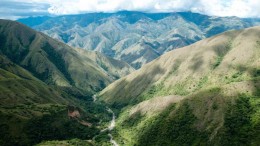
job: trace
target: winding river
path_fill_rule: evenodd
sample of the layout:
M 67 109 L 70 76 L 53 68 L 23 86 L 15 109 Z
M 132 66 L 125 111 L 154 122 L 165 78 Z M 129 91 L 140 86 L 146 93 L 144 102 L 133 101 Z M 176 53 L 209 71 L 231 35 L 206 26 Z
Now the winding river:
M 106 107 L 108 112 L 112 113 L 112 118 L 110 122 L 110 125 L 106 128 L 102 130 L 101 131 L 101 132 L 108 131 L 109 131 L 108 135 L 110 138 L 110 143 L 114 146 L 119 146 L 117 142 L 114 140 L 112 135 L 111 132 L 115 127 L 116 125 L 115 121 L 116 117 L 113 111 L 108 107 Z M 94 96 L 92 97 L 94 102 L 96 102 L 96 95 L 92 95 Z

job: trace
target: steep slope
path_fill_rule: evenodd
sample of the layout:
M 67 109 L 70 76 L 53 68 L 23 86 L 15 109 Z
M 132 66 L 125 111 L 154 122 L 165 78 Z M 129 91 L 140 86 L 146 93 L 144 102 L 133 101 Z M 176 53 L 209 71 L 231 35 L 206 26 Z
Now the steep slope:
M 174 49 L 186 46 L 200 40 L 223 32 L 227 30 L 240 29 L 256 25 L 260 21 L 256 19 L 248 20 L 242 19 L 235 17 L 213 17 L 190 12 L 172 13 L 144 13 L 140 12 L 120 11 L 122 12 L 110 13 L 91 13 L 87 14 L 52 17 L 47 18 L 43 17 L 29 18 L 17 20 L 54 38 L 66 43 L 71 46 L 101 52 L 111 57 L 125 61 L 134 67 L 139 68 L 164 53 Z
M 70 87 L 74 86 L 82 90 L 90 92 L 97 91 L 103 88 L 117 78 L 123 76 L 127 74 L 133 70 L 130 66 L 125 63 L 111 59 L 99 54 L 99 57 L 110 61 L 106 61 L 106 65 L 102 64 L 102 61 L 96 62 L 96 60 L 91 59 L 87 56 L 91 53 L 90 52 L 84 51 L 79 52 L 76 50 L 64 44 L 52 39 L 41 33 L 38 33 L 27 27 L 16 22 L 1 20 L 0 23 L 0 27 L 1 53 L 6 56 L 15 63 L 25 68 L 31 72 L 37 77 L 48 84 L 52 84 L 65 87 Z M 112 69 L 108 70 L 102 69 L 108 65 Z
M 111 84 L 100 93 L 100 99 L 111 105 L 116 110 L 121 111 L 118 116 L 117 127 L 115 134 L 117 141 L 121 141 L 126 145 L 207 145 L 211 144 L 218 145 L 259 145 L 260 118 L 259 120 L 260 86 L 260 27 L 255 27 L 239 31 L 230 31 L 198 42 L 192 45 L 166 53 L 157 59 L 149 63 L 140 69 L 121 79 Z
M 8 146 L 33 145 L 46 140 L 66 140 L 74 138 L 85 139 L 90 139 L 99 133 L 100 120 L 105 121 L 109 121 L 109 115 L 106 111 L 105 107 L 97 103 L 93 103 L 91 95 L 95 92 L 100 90 L 117 78 L 127 74 L 133 70 L 128 64 L 105 56 L 99 53 L 91 52 L 72 48 L 45 35 L 37 32 L 17 22 L 5 20 L 0 20 L 0 118 L 0 145 Z
M 31 145 L 36 144 L 44 140 L 62 140 L 74 138 L 89 139 L 93 137 L 99 130 L 96 126 L 100 117 L 105 118 L 109 118 L 105 111 L 105 107 L 92 103 L 90 97 L 84 95 L 76 90 L 65 90 L 52 85 L 48 85 L 35 77 L 29 72 L 11 61 L 1 54 L 0 57 L 0 117 L 1 115 L 0 124 L 0 145 L 8 146 L 17 145 Z M 69 118 L 68 110 L 76 108 L 80 115 L 79 117 L 73 117 Z M 89 127 L 80 124 L 84 121 L 90 123 L 95 126 Z M 98 111 L 102 113 L 97 113 Z

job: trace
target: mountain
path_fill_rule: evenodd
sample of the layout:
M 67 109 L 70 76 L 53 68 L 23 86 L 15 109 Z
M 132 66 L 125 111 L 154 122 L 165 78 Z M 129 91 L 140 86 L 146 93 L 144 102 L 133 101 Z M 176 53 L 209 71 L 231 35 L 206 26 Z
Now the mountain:
M 243 19 L 235 17 L 218 17 L 208 16 L 200 14 L 188 12 L 170 13 L 148 13 L 125 11 L 121 11 L 116 13 L 92 13 L 76 15 L 70 15 L 54 17 L 37 17 L 20 19 L 19 21 L 29 26 L 69 45 L 73 47 L 101 52 L 113 58 L 125 61 L 137 69 L 168 51 L 186 46 L 200 40 L 223 32 L 228 30 L 241 29 L 259 24 L 259 19 Z
M 123 62 L 115 60 L 98 53 L 91 52 L 74 49 L 43 34 L 35 31 L 23 25 L 16 22 L 1 20 L 0 24 L 1 26 L 0 31 L 1 49 L 1 53 L 9 58 L 13 62 L 21 66 L 29 71 L 37 77 L 48 84 L 51 84 L 64 87 L 69 87 L 74 86 L 85 91 L 91 92 L 100 90 L 116 79 L 125 75 L 133 71 L 133 68 Z
M 87 51 L 72 48 L 39 32 L 33 30 L 24 25 L 17 22 L 6 20 L 0 20 L 0 117 L 0 145 L 8 146 L 11 145 L 33 145 L 45 140 L 65 140 L 75 138 L 85 139 L 90 139 L 99 133 L 100 119 L 103 121 L 108 121 L 110 117 L 106 110 L 105 106 L 93 102 L 91 95 L 100 90 L 116 79 L 121 77 L 133 71 L 133 68 L 124 62 L 107 57 L 100 53 Z
M 260 91 L 260 27 L 254 27 L 237 31 L 229 31 L 203 40 L 186 47 L 168 52 L 129 75 L 118 80 L 106 87 L 99 95 L 99 99 L 110 105 L 117 113 L 117 126 L 114 135 L 114 139 L 122 145 L 138 145 L 142 146 L 151 145 L 260 145 L 260 131 Z

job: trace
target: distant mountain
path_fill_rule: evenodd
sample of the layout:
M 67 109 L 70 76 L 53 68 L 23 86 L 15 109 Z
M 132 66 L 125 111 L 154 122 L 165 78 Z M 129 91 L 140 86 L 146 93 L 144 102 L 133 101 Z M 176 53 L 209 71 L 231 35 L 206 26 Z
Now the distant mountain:
M 221 34 L 198 42 L 186 47 L 168 52 L 155 60 L 145 65 L 140 69 L 123 78 L 112 83 L 101 92 L 99 99 L 104 101 L 112 106 L 118 113 L 117 125 L 114 138 L 123 145 L 151 146 L 152 145 L 259 145 L 260 131 L 260 107 L 259 109 L 260 100 L 260 27 L 254 27 L 243 30 L 237 31 L 229 31 Z
M 5 20 L 0 20 L 0 117 L 0 145 L 8 146 L 11 145 L 33 145 L 45 140 L 63 140 L 75 138 L 86 139 L 90 139 L 100 131 L 98 128 L 101 117 L 106 121 L 109 117 L 104 106 L 92 102 L 91 95 L 102 89 L 113 81 L 133 71 L 133 68 L 126 63 L 105 56 L 100 53 L 76 49 L 70 47 L 39 32 L 37 32 L 26 26 L 17 22 Z
M 65 87 L 69 87 L 74 86 L 82 90 L 91 92 L 100 90 L 113 81 L 133 71 L 133 68 L 124 62 L 115 60 L 99 53 L 77 50 L 79 49 L 74 49 L 43 34 L 35 31 L 23 25 L 16 22 L 1 20 L 0 25 L 0 42 L 1 53 L 9 58 L 13 62 L 21 66 L 31 72 L 35 76 L 48 84 L 50 84 Z
M 146 13 L 138 12 L 123 11 L 115 13 L 93 13 L 76 15 L 72 15 L 53 17 L 39 17 L 20 19 L 18 21 L 23 23 L 56 39 L 66 43 L 71 46 L 78 48 L 83 48 L 87 50 L 94 50 L 105 54 L 111 57 L 128 62 L 131 65 L 136 68 L 139 68 L 143 65 L 153 60 L 168 51 L 188 45 L 203 39 L 228 30 L 241 29 L 255 25 L 258 25 L 260 21 L 257 19 L 242 19 L 235 17 L 218 17 L 208 16 L 200 14 L 188 12 L 172 13 Z

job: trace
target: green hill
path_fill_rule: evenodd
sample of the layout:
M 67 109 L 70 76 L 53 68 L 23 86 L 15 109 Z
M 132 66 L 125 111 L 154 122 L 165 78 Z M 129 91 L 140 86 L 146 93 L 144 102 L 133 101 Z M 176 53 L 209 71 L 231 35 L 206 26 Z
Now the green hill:
M 43 34 L 35 31 L 19 23 L 6 20 L 0 20 L 0 117 L 0 145 L 8 146 L 9 145 L 33 145 L 48 140 L 64 140 L 78 138 L 85 140 L 90 139 L 100 131 L 99 127 L 100 118 L 103 121 L 108 121 L 110 117 L 107 113 L 105 107 L 92 101 L 91 95 L 96 92 L 102 89 L 114 80 L 127 74 L 134 69 L 127 64 L 107 57 L 99 53 L 90 52 L 74 49 Z
M 189 46 L 169 52 L 127 76 L 111 84 L 102 91 L 99 98 L 109 104 L 118 112 L 117 126 L 114 135 L 117 141 L 123 145 L 157 145 L 229 145 L 259 145 L 260 129 L 260 61 L 260 27 L 253 27 L 239 31 L 230 31 L 198 42 Z

